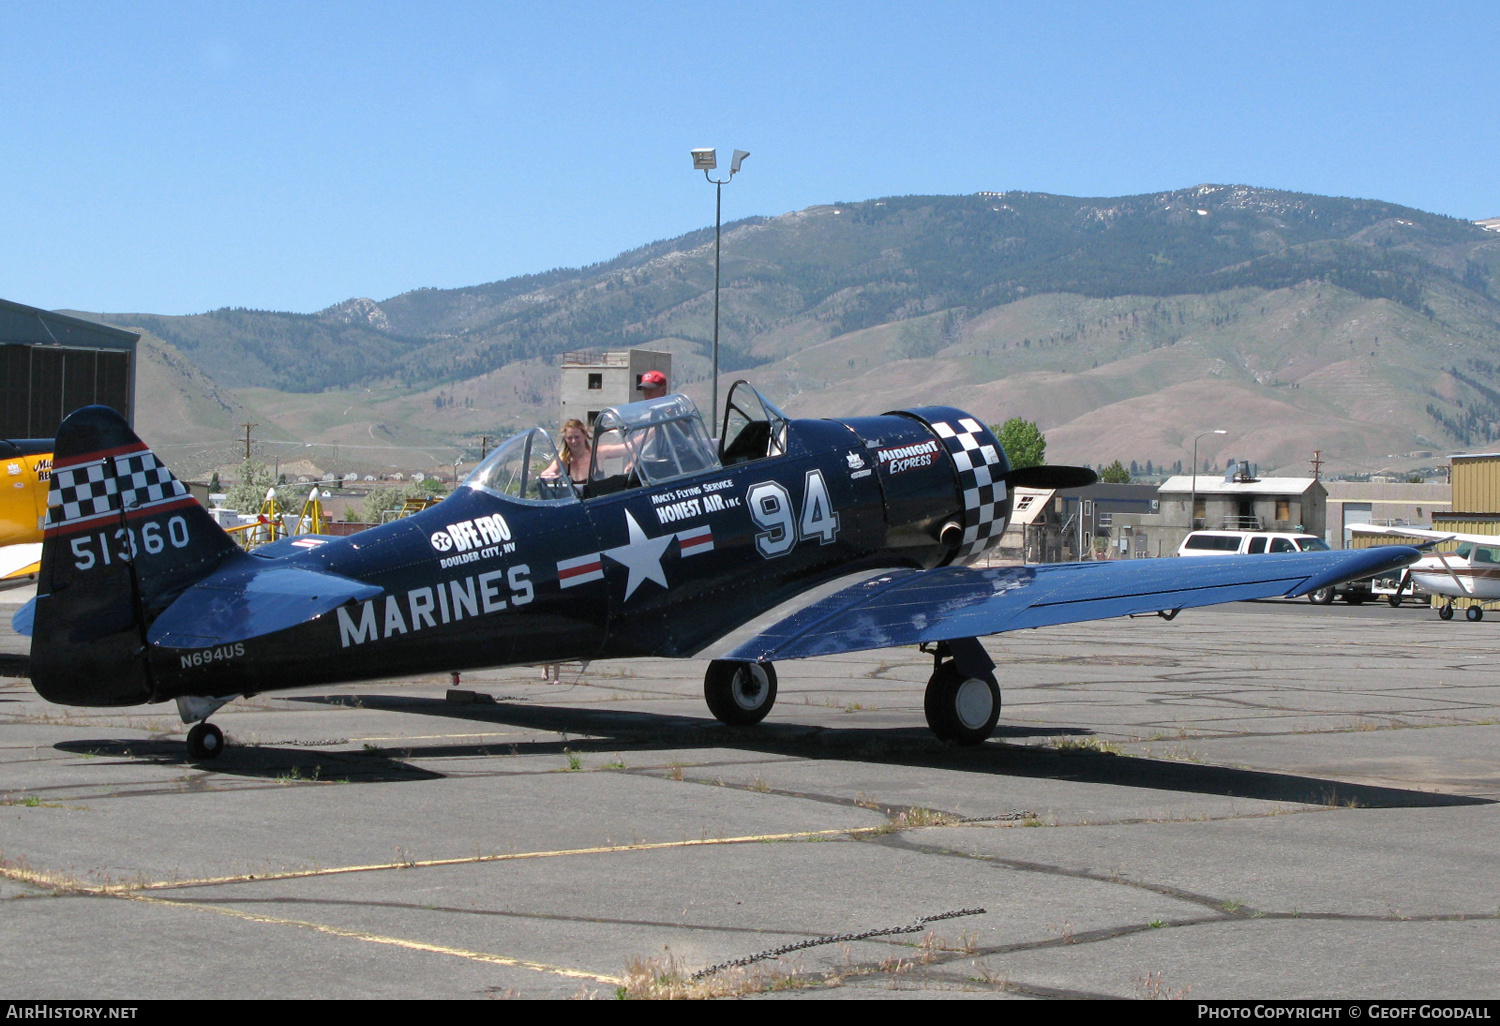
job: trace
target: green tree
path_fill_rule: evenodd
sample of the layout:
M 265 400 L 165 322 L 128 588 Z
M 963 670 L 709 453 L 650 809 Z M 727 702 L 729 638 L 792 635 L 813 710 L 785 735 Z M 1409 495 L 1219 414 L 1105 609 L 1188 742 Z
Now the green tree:
M 226 492 L 225 506 L 241 513 L 255 514 L 260 510 L 269 489 L 275 488 L 279 502 L 283 510 L 300 510 L 309 490 L 310 486 L 288 486 L 278 483 L 271 469 L 262 463 L 247 461 L 241 467 L 238 482 Z
M 351 505 L 345 516 L 353 520 L 357 514 L 359 521 L 370 523 L 381 523 L 383 515 L 393 510 L 400 510 L 408 499 L 425 498 L 445 492 L 447 487 L 432 478 L 422 482 L 399 485 L 382 485 L 372 490 L 358 509 Z
M 1105 483 L 1115 483 L 1119 484 L 1130 483 L 1132 478 L 1129 470 L 1118 459 L 1100 472 L 1100 480 Z
M 1004 449 L 1012 468 L 1016 469 L 1042 465 L 1045 459 L 1046 439 L 1035 422 L 1016 417 L 1008 420 L 998 428 L 991 429 Z

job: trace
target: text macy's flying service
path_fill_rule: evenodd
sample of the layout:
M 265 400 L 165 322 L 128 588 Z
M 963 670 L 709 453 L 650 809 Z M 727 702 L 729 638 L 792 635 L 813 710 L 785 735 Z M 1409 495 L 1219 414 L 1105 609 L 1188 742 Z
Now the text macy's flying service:
M 1244 558 L 1159 559 L 984 569 L 968 566 L 998 542 L 1011 512 L 1011 485 L 1076 486 L 1093 480 L 1092 471 L 1058 467 L 1014 471 L 988 428 L 959 409 L 935 406 L 842 420 L 790 420 L 743 381 L 730 390 L 717 447 L 688 398 L 678 395 L 607 409 L 597 419 L 593 475 L 581 491 L 556 471 L 554 442 L 539 428 L 520 433 L 497 449 L 445 501 L 420 513 L 346 538 L 301 537 L 242 552 L 114 411 L 94 406 L 73 413 L 58 430 L 37 597 L 15 617 L 18 630 L 32 635 L 31 676 L 41 696 L 64 705 L 119 706 L 176 699 L 184 722 L 200 721 L 230 698 L 271 689 L 477 667 L 651 655 L 709 659 L 704 688 L 712 714 L 728 724 L 752 725 L 769 713 L 776 696 L 775 660 L 919 644 L 935 658 L 924 709 L 938 737 L 971 745 L 991 735 L 1001 706 L 994 665 L 976 638 L 1004 631 L 1306 591 L 1410 563 L 1418 552 L 1402 546 Z M 219 728 L 199 722 L 188 736 L 193 757 L 213 757 L 223 745 Z

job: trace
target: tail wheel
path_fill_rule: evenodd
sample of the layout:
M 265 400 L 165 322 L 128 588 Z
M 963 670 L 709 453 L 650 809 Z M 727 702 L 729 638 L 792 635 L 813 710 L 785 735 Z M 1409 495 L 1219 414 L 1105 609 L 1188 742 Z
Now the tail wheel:
M 1468 607 L 1465 614 L 1468 621 L 1473 622 L 1477 622 L 1483 620 L 1483 609 L 1478 605 Z
M 1454 614 L 1452 603 L 1448 603 L 1439 608 L 1438 614 L 1441 620 L 1451 620 Z
M 777 692 L 777 677 L 773 664 L 717 660 L 710 663 L 705 676 L 705 697 L 711 713 L 720 721 L 730 726 L 749 726 L 760 722 L 773 707 Z
M 199 722 L 189 732 L 186 740 L 189 757 L 196 761 L 204 761 L 218 758 L 222 753 L 224 745 L 224 734 L 216 725 L 206 722 Z
M 929 681 L 925 697 L 925 712 L 929 726 L 939 739 L 959 745 L 977 745 L 986 740 L 992 733 L 999 716 L 1002 704 L 1000 691 L 992 675 L 969 677 L 959 671 L 951 659 L 940 665 Z

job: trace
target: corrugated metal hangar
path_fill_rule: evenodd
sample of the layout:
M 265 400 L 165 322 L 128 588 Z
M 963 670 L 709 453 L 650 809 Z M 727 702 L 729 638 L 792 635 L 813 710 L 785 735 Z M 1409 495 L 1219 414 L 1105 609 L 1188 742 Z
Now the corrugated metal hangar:
M 83 405 L 100 404 L 114 408 L 133 424 L 136 346 L 138 334 L 0 299 L 0 438 L 51 438 L 65 415 Z

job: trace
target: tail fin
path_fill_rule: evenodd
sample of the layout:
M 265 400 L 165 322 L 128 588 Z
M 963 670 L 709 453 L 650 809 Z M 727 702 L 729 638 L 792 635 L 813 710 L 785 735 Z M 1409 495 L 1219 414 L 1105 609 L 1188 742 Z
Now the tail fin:
M 57 433 L 34 618 L 30 666 L 33 685 L 44 698 L 62 704 L 98 706 L 139 704 L 157 697 L 146 649 L 146 627 L 175 596 L 241 550 L 113 409 L 95 405 L 77 410 L 64 420 Z

